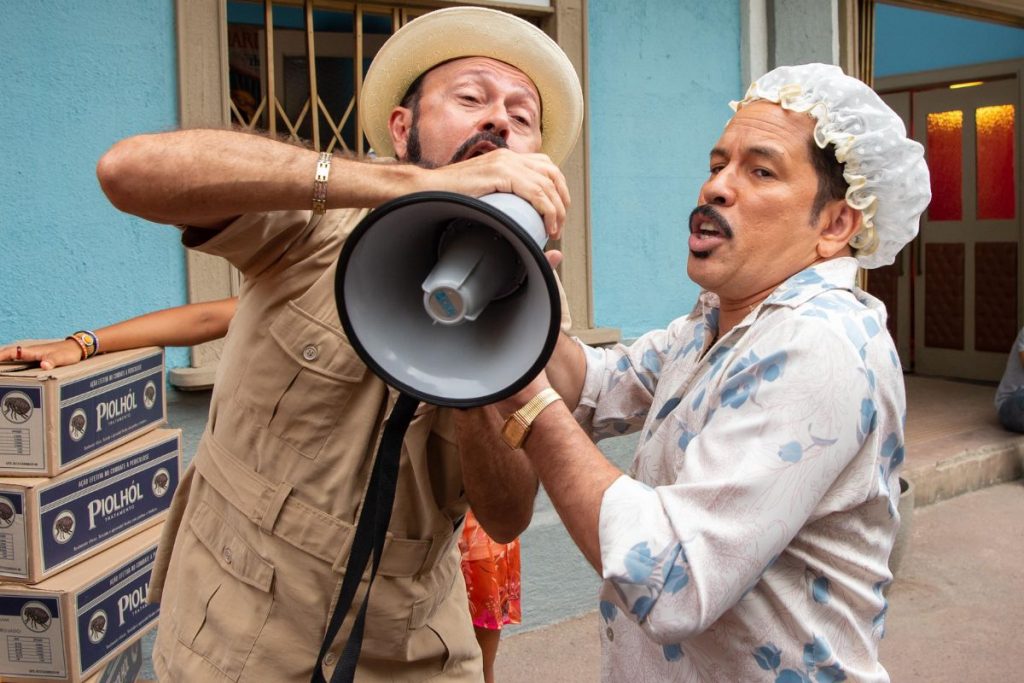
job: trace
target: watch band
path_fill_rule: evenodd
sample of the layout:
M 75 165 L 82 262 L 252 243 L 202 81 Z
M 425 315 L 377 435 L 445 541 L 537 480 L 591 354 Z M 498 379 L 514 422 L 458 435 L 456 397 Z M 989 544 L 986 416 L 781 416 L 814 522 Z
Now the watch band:
M 512 415 L 521 421 L 528 428 L 543 409 L 555 401 L 560 400 L 561 397 L 553 388 L 549 387 L 540 392 Z
M 506 418 L 501 430 L 500 435 L 505 444 L 514 449 L 521 448 L 529 433 L 533 422 L 540 413 L 549 405 L 557 400 L 561 400 L 561 396 L 552 388 L 548 387 L 540 392 L 523 406 Z

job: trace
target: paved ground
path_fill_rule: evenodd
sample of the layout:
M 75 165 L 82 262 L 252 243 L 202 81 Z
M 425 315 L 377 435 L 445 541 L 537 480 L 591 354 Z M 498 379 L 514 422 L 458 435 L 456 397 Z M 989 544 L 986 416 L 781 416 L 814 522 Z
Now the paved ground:
M 1021 645 L 1024 618 L 1024 484 L 1014 481 L 967 494 L 915 510 L 908 551 L 889 594 L 890 605 L 880 657 L 894 682 L 959 683 L 975 681 L 1019 681 L 1024 679 L 1024 649 Z M 521 683 L 595 681 L 599 678 L 599 649 L 596 611 L 562 623 L 504 638 L 499 651 L 496 675 L 499 683 Z

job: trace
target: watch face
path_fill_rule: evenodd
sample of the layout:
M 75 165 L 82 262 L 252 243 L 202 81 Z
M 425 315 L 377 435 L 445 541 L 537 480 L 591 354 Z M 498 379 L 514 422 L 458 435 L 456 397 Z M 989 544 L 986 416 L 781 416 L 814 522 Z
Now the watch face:
M 88 348 L 86 349 L 91 349 L 95 347 L 95 339 L 92 335 L 84 333 L 79 333 L 77 336 L 82 343 Z
M 501 430 L 501 435 L 506 444 L 513 448 L 520 448 L 529 429 L 511 415 L 506 421 Z

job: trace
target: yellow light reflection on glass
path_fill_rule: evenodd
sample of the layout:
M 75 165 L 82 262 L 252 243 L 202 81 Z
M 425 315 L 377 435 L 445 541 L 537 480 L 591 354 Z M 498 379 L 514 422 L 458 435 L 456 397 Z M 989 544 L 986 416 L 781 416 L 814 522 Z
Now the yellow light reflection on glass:
M 1015 215 L 1014 160 L 1014 128 L 1015 110 L 1012 104 L 976 108 L 977 168 L 977 218 L 982 219 L 1013 219 Z
M 929 219 L 933 221 L 953 220 L 957 221 L 962 219 L 962 139 L 963 111 L 952 111 L 931 113 L 927 115 L 926 159 L 929 167 L 931 180 L 932 200 L 928 210 Z

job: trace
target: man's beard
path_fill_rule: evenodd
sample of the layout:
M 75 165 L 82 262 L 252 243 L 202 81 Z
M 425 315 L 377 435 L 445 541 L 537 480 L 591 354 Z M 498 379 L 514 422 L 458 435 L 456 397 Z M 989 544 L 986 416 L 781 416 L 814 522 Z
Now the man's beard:
M 456 151 L 446 165 L 462 161 L 470 149 L 481 142 L 487 142 L 498 148 L 507 148 L 508 144 L 504 138 L 493 133 L 484 131 L 476 134 L 467 139 Z M 439 164 L 423 158 L 418 126 L 418 121 L 414 120 L 412 125 L 407 143 L 406 154 L 406 161 L 427 169 L 437 168 Z
M 730 240 L 733 236 L 733 231 L 727 220 L 710 204 L 704 204 L 695 208 L 691 213 L 687 224 L 689 233 L 689 228 L 692 224 L 694 217 L 698 215 L 708 218 L 720 230 L 723 237 Z M 691 250 L 690 252 L 696 259 L 705 259 L 709 257 L 711 253 L 710 251 L 697 251 Z

